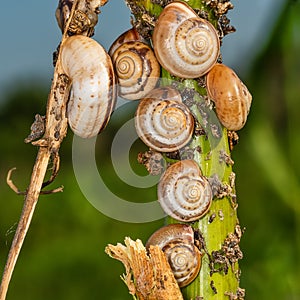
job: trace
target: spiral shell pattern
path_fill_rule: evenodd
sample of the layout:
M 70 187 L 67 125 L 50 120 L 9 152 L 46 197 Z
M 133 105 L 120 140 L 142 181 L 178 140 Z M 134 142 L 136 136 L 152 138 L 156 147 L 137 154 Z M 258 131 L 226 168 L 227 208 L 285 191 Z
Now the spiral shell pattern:
M 223 126 L 230 130 L 240 130 L 245 125 L 252 101 L 252 97 L 247 88 L 232 69 L 222 64 L 216 64 L 209 72 L 206 77 L 206 85 L 209 98 L 214 101 L 217 115 Z
M 166 214 L 179 221 L 188 222 L 196 221 L 204 215 L 209 210 L 213 197 L 210 185 L 206 177 L 202 176 L 201 172 L 196 162 L 192 160 L 182 160 L 169 166 L 159 181 L 157 193 L 159 202 Z
M 111 59 L 102 46 L 92 39 L 85 36 L 77 35 L 68 38 L 61 47 L 61 64 L 65 73 L 72 81 L 72 86 L 70 96 L 67 107 L 68 122 L 73 132 L 77 135 L 83 138 L 90 138 L 97 135 L 106 125 L 109 119 L 115 104 L 116 98 L 116 89 L 115 78 Z
M 130 41 L 124 43 L 119 47 L 115 51 L 112 55 L 112 59 L 119 86 L 119 95 L 124 98 L 130 100 L 136 100 L 142 98 L 155 87 L 160 75 L 160 66 L 151 48 L 147 45 L 139 41 Z
M 156 98 L 150 98 L 146 97 L 140 102 L 137 109 L 135 119 L 135 126 L 138 135 L 143 142 L 152 149 L 161 152 L 173 152 L 185 146 L 190 140 L 192 136 L 194 128 L 194 119 L 188 108 L 185 104 L 172 100 L 160 100 Z
M 218 34 L 212 24 L 205 20 L 198 17 L 194 11 L 186 4 L 182 2 L 175 2 L 166 6 L 158 19 L 153 32 L 153 45 L 156 56 L 161 65 L 169 72 L 176 76 L 186 78 L 196 78 L 201 76 L 208 72 L 216 62 L 219 55 L 220 45 Z
M 187 285 L 193 281 L 199 273 L 201 266 L 201 254 L 198 248 L 194 244 L 194 236 L 193 229 L 189 225 L 179 224 L 172 224 L 163 227 L 159 229 L 151 236 L 147 242 L 146 247 L 148 248 L 152 245 L 158 245 L 164 252 L 173 272 L 174 276 L 177 281 L 179 286 L 183 287 Z

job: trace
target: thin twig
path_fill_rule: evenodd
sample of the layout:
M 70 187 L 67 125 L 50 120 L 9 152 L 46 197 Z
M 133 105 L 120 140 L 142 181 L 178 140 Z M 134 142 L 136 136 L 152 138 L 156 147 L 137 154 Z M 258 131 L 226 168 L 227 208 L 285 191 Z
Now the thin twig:
M 27 191 L 22 191 L 18 189 L 11 179 L 11 175 L 14 170 L 16 170 L 15 166 L 14 168 L 13 168 L 8 171 L 6 181 L 9 187 L 18 195 L 26 195 L 27 193 Z
M 19 255 L 35 209 L 39 197 L 50 158 L 53 154 L 57 154 L 61 143 L 66 134 L 67 130 L 66 105 L 69 95 L 71 82 L 63 73 L 59 58 L 54 71 L 54 76 L 47 104 L 46 125 L 44 137 L 40 141 L 40 143 L 34 143 L 39 145 L 39 149 L 31 177 L 30 183 L 25 196 L 23 208 L 14 238 L 9 252 L 0 287 L 0 300 L 5 300 L 8 288 L 13 271 Z M 68 27 L 80 0 L 75 0 L 66 28 Z M 20 193 L 8 176 L 8 183 L 10 187 L 18 193 Z M 67 36 L 66 29 L 60 44 L 63 44 Z M 9 171 L 9 176 L 12 174 Z
M 27 195 L 27 190 L 25 191 L 21 191 L 14 183 L 11 178 L 11 175 L 14 170 L 16 170 L 16 168 L 13 168 L 9 170 L 7 176 L 6 181 L 9 187 L 18 195 Z M 40 191 L 40 195 L 52 194 L 60 192 L 63 192 L 63 186 L 50 190 L 42 190 Z M 46 183 L 43 183 L 43 187 L 45 184 Z M 48 183 L 48 182 L 49 181 L 45 182 Z
M 14 238 L 9 252 L 0 287 L 0 300 L 5 300 L 10 280 L 27 232 L 40 194 L 49 194 L 62 191 L 62 187 L 56 189 L 51 191 L 40 191 L 43 187 L 51 183 L 56 177 L 59 167 L 59 148 L 67 132 L 67 126 L 66 107 L 69 96 L 71 84 L 70 80 L 64 73 L 60 60 L 60 53 L 58 53 L 52 84 L 48 99 L 45 121 L 45 132 L 43 137 L 36 141 L 32 141 L 38 136 L 33 133 L 40 133 L 44 128 L 39 120 L 32 126 L 32 134 L 25 141 L 39 147 L 39 149 L 33 169 L 29 186 L 26 191 L 23 208 Z M 89 35 L 93 33 L 93 28 L 96 24 L 96 15 L 100 12 L 98 8 L 105 4 L 108 0 L 74 0 L 70 14 L 68 17 L 60 45 L 60 50 L 70 33 L 75 34 Z M 49 162 L 52 156 L 54 167 L 50 178 L 47 182 L 43 182 L 46 174 Z M 23 194 L 14 184 L 10 178 L 12 170 L 8 173 L 7 183 L 18 194 Z M 45 117 L 39 117 L 35 118 L 43 121 Z M 89 16 L 93 17 L 93 22 L 89 20 Z

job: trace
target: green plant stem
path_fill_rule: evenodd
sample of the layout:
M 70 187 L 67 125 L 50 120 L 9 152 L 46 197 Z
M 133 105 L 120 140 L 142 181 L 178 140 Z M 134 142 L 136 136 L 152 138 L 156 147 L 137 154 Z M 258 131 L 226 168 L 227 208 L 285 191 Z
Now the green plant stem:
M 206 95 L 205 89 L 199 86 L 196 80 L 181 80 L 182 84 L 179 88 L 193 90 L 197 92 L 192 100 L 193 105 L 189 107 L 197 120 L 205 130 L 206 135 L 195 136 L 189 147 L 193 152 L 193 158 L 199 164 L 204 175 L 208 177 L 217 179 L 216 185 L 221 184 L 221 188 L 227 191 L 222 195 L 218 194 L 214 199 L 208 214 L 197 222 L 191 224 L 200 234 L 200 241 L 203 245 L 203 255 L 201 271 L 198 277 L 188 286 L 181 291 L 186 299 L 203 299 L 207 300 L 214 299 L 243 299 L 242 295 L 238 298 L 233 298 L 238 294 L 239 288 L 239 269 L 237 261 L 241 258 L 242 254 L 239 249 L 238 242 L 239 244 L 240 236 L 236 207 L 234 185 L 232 181 L 233 176 L 231 163 L 225 162 L 221 157 L 222 154 L 230 159 L 230 152 L 227 131 L 225 128 L 219 127 L 220 131 L 220 137 L 216 139 L 213 135 L 209 126 L 219 124 L 219 123 L 212 110 L 208 111 L 211 119 L 209 125 L 204 124 L 199 106 L 205 105 L 204 100 L 200 95 Z M 128 0 L 127 3 L 131 9 L 137 21 L 146 19 L 141 14 L 147 14 L 153 18 L 157 18 L 162 11 L 162 7 L 158 4 L 154 4 L 149 0 Z M 216 26 L 218 20 L 211 9 L 202 0 L 192 0 L 186 1 L 193 8 L 206 12 L 210 22 Z M 169 73 L 162 69 L 162 84 L 166 85 L 173 80 Z M 177 221 L 168 217 L 166 223 L 176 223 Z M 230 245 L 228 250 L 227 244 Z M 140 24 L 144 24 L 142 20 Z

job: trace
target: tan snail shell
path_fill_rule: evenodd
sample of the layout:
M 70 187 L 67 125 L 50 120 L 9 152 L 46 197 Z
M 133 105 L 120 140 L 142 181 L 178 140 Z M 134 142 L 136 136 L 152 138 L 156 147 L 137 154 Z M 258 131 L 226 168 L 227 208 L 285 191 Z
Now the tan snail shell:
M 77 135 L 83 138 L 90 138 L 97 135 L 106 125 L 109 119 L 115 104 L 116 97 L 115 78 L 112 64 L 109 56 L 101 45 L 94 40 L 85 36 L 77 35 L 68 38 L 63 44 L 61 48 L 61 64 L 65 73 L 72 81 L 72 86 L 70 96 L 67 107 L 68 122 L 73 132 Z
M 172 224 L 163 227 L 154 232 L 145 245 L 148 250 L 151 245 L 158 245 L 164 252 L 173 272 L 174 276 L 180 287 L 184 287 L 193 281 L 197 276 L 201 267 L 201 253 L 194 243 L 194 233 L 192 227 L 184 224 Z
M 173 100 L 160 100 L 159 94 L 164 94 L 165 90 L 159 90 L 158 96 L 155 88 L 147 97 L 141 100 L 136 111 L 135 118 L 135 128 L 140 139 L 149 147 L 154 150 L 161 152 L 173 152 L 185 146 L 191 139 L 194 129 L 194 119 L 187 106 L 180 102 Z
M 161 65 L 170 73 L 176 76 L 184 78 L 196 78 L 206 74 L 216 62 L 219 55 L 220 47 L 220 42 L 217 32 L 211 23 L 199 17 L 186 3 L 180 2 L 173 2 L 166 6 L 160 15 L 155 26 L 153 34 L 153 45 L 156 56 Z
M 118 48 L 123 44 L 127 42 L 135 41 L 139 41 L 145 43 L 145 41 L 144 39 L 139 33 L 135 27 L 133 27 L 131 28 L 120 35 L 112 44 L 109 49 L 108 53 L 111 57 L 116 50 Z
M 160 66 L 151 48 L 141 41 L 128 41 L 119 46 L 111 55 L 116 75 L 118 80 L 119 94 L 122 97 L 129 100 L 136 100 L 142 98 L 155 87 L 160 75 Z
M 158 87 L 152 90 L 147 94 L 145 98 L 148 99 L 150 98 L 162 101 L 165 100 L 170 100 L 182 103 L 182 98 L 180 92 L 176 88 L 169 86 L 160 86 L 162 87 Z
M 206 177 L 202 176 L 201 172 L 197 164 L 194 160 L 182 160 L 170 165 L 162 175 L 157 188 L 158 200 L 165 213 L 177 220 L 185 222 L 191 222 L 199 219 L 209 210 L 213 197 L 211 187 Z
M 214 101 L 217 115 L 221 123 L 229 130 L 239 130 L 245 125 L 252 101 L 252 97 L 247 88 L 232 69 L 222 64 L 216 64 L 209 72 L 206 77 L 207 92 L 210 99 Z

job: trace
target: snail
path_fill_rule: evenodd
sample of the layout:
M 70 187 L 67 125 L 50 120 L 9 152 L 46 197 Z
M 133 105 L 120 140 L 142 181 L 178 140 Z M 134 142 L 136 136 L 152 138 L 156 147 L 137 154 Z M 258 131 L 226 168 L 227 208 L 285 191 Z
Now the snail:
M 109 56 L 101 45 L 94 40 L 85 36 L 77 35 L 66 39 L 61 48 L 61 64 L 65 73 L 72 81 L 72 87 L 68 103 L 67 112 L 69 125 L 75 134 L 83 138 L 90 138 L 97 135 L 106 125 L 109 119 L 115 103 L 116 97 L 115 78 L 112 64 Z
M 194 119 L 187 106 L 181 102 L 175 100 L 161 99 L 166 92 L 162 89 L 158 90 L 154 89 L 144 98 L 140 102 L 137 108 L 135 116 L 135 128 L 140 139 L 150 148 L 159 152 L 173 152 L 185 146 L 191 139 L 194 129 Z M 175 97 L 181 99 L 180 94 Z
M 216 113 L 221 123 L 229 130 L 233 130 L 235 131 L 241 129 L 245 125 L 252 101 L 252 97 L 247 88 L 232 69 L 223 64 L 216 64 L 209 72 L 206 77 L 206 83 L 208 96 L 215 104 Z
M 124 43 L 131 41 L 139 41 L 145 43 L 145 39 L 141 36 L 135 27 L 133 27 L 131 28 L 120 35 L 112 44 L 109 49 L 108 53 L 111 57 L 116 50 L 118 48 Z
M 59 27 L 60 27 L 61 31 L 63 32 L 67 21 L 70 16 L 71 11 L 74 1 L 75 0 L 59 0 L 58 6 L 55 12 L 56 19 Z
M 153 47 L 157 58 L 163 68 L 173 75 L 184 78 L 197 78 L 207 73 L 216 62 L 218 58 L 220 50 L 220 41 L 217 32 L 211 23 L 201 18 L 185 3 L 176 1 L 166 6 L 160 15 L 154 28 L 153 35 Z
M 68 31 L 71 35 L 74 34 L 80 34 L 87 33 L 92 36 L 93 32 L 93 27 L 98 23 L 99 6 L 102 6 L 106 4 L 108 0 L 89 0 L 88 4 L 84 1 L 78 1 L 76 4 L 77 6 L 71 23 Z M 58 25 L 63 33 L 65 29 L 66 24 L 71 14 L 72 7 L 75 0 L 59 0 L 58 6 L 55 13 L 56 18 Z
M 161 101 L 164 100 L 170 100 L 183 103 L 182 98 L 180 92 L 176 88 L 169 86 L 161 86 L 152 90 L 147 94 L 145 98 L 151 98 L 156 99 Z
M 146 248 L 149 249 L 151 245 L 158 245 L 165 254 L 173 272 L 174 276 L 177 281 L 179 286 L 183 287 L 191 283 L 197 276 L 201 267 L 201 253 L 194 243 L 194 233 L 191 226 L 184 224 L 172 224 L 163 227 L 154 232 L 148 240 L 146 244 Z
M 195 221 L 199 219 L 208 212 L 213 198 L 211 187 L 206 177 L 202 175 L 200 169 L 195 161 L 186 159 L 186 160 L 178 161 L 168 167 L 161 177 L 157 188 L 158 200 L 165 213 L 178 221 L 189 222 Z
M 119 37 L 112 45 L 109 51 L 109 53 L 112 59 L 118 81 L 119 89 L 119 95 L 124 98 L 130 100 L 135 100 L 143 98 L 147 93 L 153 89 L 156 85 L 160 75 L 160 66 L 156 58 L 152 49 L 144 42 L 135 29 L 132 29 Z

